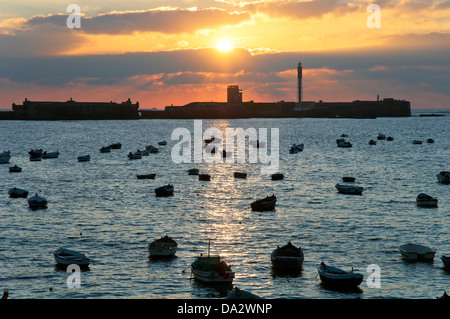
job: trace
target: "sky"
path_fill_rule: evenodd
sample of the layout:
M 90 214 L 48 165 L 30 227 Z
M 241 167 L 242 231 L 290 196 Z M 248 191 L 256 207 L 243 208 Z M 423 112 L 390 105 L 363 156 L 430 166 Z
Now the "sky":
M 238 85 L 243 91 L 243 100 L 259 102 L 297 101 L 297 66 L 300 61 L 303 67 L 303 101 L 335 101 L 374 100 L 378 97 L 410 100 L 412 108 L 450 108 L 450 0 L 351 1 L 333 0 L 271 0 L 267 1 L 189 0 L 101 0 L 1 0 L 0 5 L 0 108 L 11 109 L 12 103 L 20 104 L 25 100 L 65 101 L 71 98 L 77 101 L 139 101 L 140 109 L 163 108 L 169 105 L 182 105 L 195 101 L 226 101 L 226 85 Z M 72 4 L 80 8 L 80 16 L 73 16 L 76 12 L 67 8 Z M 379 10 L 370 9 L 374 3 Z

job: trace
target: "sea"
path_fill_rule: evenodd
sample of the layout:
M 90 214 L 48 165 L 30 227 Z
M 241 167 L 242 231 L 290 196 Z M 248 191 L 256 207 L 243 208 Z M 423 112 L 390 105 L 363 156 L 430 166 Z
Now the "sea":
M 266 129 L 268 140 L 267 153 L 277 157 L 278 171 L 285 176 L 283 180 L 274 181 L 260 170 L 268 164 L 261 161 L 221 162 L 192 161 L 188 163 L 176 163 L 173 153 L 180 141 L 177 131 L 194 133 L 195 120 L 17 121 L 0 121 L 0 150 L 11 150 L 10 164 L 0 164 L 0 289 L 8 288 L 10 299 L 222 299 L 235 287 L 267 299 L 435 299 L 450 291 L 450 271 L 445 268 L 439 257 L 450 254 L 450 185 L 438 184 L 436 176 L 440 171 L 450 170 L 450 110 L 413 110 L 413 117 L 364 119 L 334 118 L 310 118 L 201 120 L 202 129 L 217 128 L 225 133 L 227 128 Z M 207 254 L 209 249 L 211 254 L 218 254 L 237 273 L 231 286 L 208 286 L 193 280 L 189 267 L 199 254 Z M 358 289 L 348 291 L 334 290 L 322 285 L 317 270 L 321 262 L 343 269 L 363 273 L 364 279 Z M 303 271 L 295 274 L 278 273 L 272 269 L 270 255 L 274 249 L 289 242 L 304 249 Z M 62 246 L 84 253 L 91 258 L 91 265 L 76 276 L 56 267 L 52 252 Z M 166 234 L 178 242 L 177 256 L 168 260 L 149 259 L 148 244 Z M 406 262 L 397 248 L 407 242 L 425 245 L 437 250 L 433 262 Z M 9 199 L 8 190 L 14 187 L 29 190 L 29 197 L 37 193 L 49 200 L 47 209 L 31 210 L 25 198 Z M 342 176 L 354 176 L 357 184 L 364 187 L 363 195 L 346 195 L 337 192 L 335 185 L 342 182 Z M 250 205 L 253 201 L 274 194 L 277 198 L 276 210 L 263 212 L 252 211 Z M 417 207 L 415 200 L 420 192 L 439 198 L 438 208 Z M 32 149 L 60 152 L 59 158 L 30 161 L 28 153 Z M 150 144 L 159 147 L 159 152 L 130 161 L 126 155 Z M 153 189 L 167 184 L 174 184 L 174 196 L 157 198 Z M 211 181 L 202 181 L 186 172 L 192 167 L 211 175 Z M 335 143 L 342 133 L 354 145 L 350 148 L 338 148 Z M 376 139 L 380 132 L 395 137 L 393 141 L 379 140 L 376 145 L 368 145 L 369 139 Z M 100 147 L 120 142 L 123 148 L 100 154 Z M 296 154 L 288 153 L 293 143 L 304 143 L 304 150 Z M 136 174 L 156 173 L 155 179 L 137 179 Z M 10 173 L 7 168 L 15 164 L 23 168 L 22 173 Z M 234 179 L 233 172 L 247 172 L 247 179 Z M 91 155 L 90 162 L 77 162 L 77 156 Z M 279 138 L 273 143 L 271 137 L 277 130 Z M 157 145 L 162 139 L 168 142 L 166 146 Z M 422 140 L 423 144 L 413 144 L 412 140 Z M 425 113 L 442 116 L 419 116 Z M 426 143 L 430 137 L 435 143 Z

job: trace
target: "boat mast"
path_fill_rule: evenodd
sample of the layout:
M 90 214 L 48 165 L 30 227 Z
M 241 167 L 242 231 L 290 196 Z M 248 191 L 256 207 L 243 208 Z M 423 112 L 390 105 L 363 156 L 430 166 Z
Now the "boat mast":
M 210 257 L 210 240 L 209 238 L 208 245 L 208 257 Z

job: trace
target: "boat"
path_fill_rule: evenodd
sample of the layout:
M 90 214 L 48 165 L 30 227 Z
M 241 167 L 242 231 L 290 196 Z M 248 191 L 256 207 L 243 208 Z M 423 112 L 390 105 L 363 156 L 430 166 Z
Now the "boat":
M 83 254 L 79 252 L 65 248 L 61 247 L 56 250 L 53 253 L 54 258 L 56 262 L 59 266 L 63 266 L 65 267 L 69 265 L 75 264 L 77 265 L 81 267 L 79 268 L 86 268 L 88 267 L 90 262 L 90 258 Z
M 161 197 L 172 196 L 174 191 L 174 186 L 170 184 L 164 186 L 162 186 L 155 189 L 155 193 L 157 197 Z
M 30 161 L 40 161 L 42 160 L 42 156 L 30 156 Z
M 388 141 L 392 141 L 395 139 L 391 136 L 389 136 L 385 139 Z
M 296 247 L 289 241 L 287 244 L 281 247 L 278 247 L 272 251 L 271 256 L 271 260 L 272 266 L 275 270 L 286 271 L 297 271 L 301 270 L 304 258 L 304 255 L 301 247 Z
M 161 146 L 167 145 L 167 141 L 163 140 L 165 141 L 162 141 L 158 142 L 158 145 L 163 145 Z
M 100 150 L 101 153 L 107 153 L 111 152 L 111 147 L 109 146 L 103 146 Z
M 114 143 L 109 145 L 111 149 L 121 149 L 122 145 L 121 143 Z
M 385 140 L 386 138 L 386 137 L 383 133 L 379 133 L 379 135 L 377 137 L 378 140 Z
M 414 140 L 413 139 L 412 144 L 422 144 L 422 141 L 420 140 Z
M 171 257 L 175 255 L 177 248 L 177 242 L 167 235 L 165 236 L 152 242 L 148 245 L 148 249 L 150 257 Z
M 272 180 L 280 180 L 284 179 L 284 175 L 280 173 L 274 173 L 276 174 L 272 174 L 271 177 Z
M 8 191 L 9 196 L 12 198 L 26 198 L 28 195 L 28 191 L 14 187 Z
M 438 205 L 438 199 L 424 193 L 420 193 L 416 198 L 416 202 L 417 206 L 426 207 L 437 207 Z
M 15 165 L 11 167 L 9 167 L 9 172 L 22 172 L 22 168 L 16 165 Z
M 276 201 L 276 196 L 274 195 L 270 196 L 268 196 L 264 198 L 251 203 L 251 207 L 253 211 L 270 211 L 275 209 Z
M 40 196 L 36 193 L 36 194 L 28 199 L 28 203 L 29 207 L 33 209 L 36 208 L 46 208 L 48 203 L 48 202 L 45 198 Z
M 11 156 L 11 151 L 7 150 L 9 151 L 4 151 L 0 153 L 0 157 L 5 156 Z
M 209 174 L 198 174 L 199 180 L 202 181 L 210 181 L 211 177 Z
M 304 144 L 302 143 L 298 145 L 297 144 L 293 144 L 290 149 L 289 151 L 291 154 L 295 154 L 299 152 L 303 151 L 304 147 Z
M 156 175 L 157 174 L 138 174 L 137 177 L 137 179 L 154 179 Z
M 342 139 L 338 139 L 340 140 L 337 140 L 337 146 L 340 147 L 347 148 L 352 147 L 352 143 L 351 143 L 348 141 Z
M 442 256 L 440 257 L 442 258 L 440 258 L 443 263 L 445 267 L 450 269 L 450 257 L 448 257 L 444 255 Z
M 342 177 L 343 182 L 355 182 L 355 177 L 343 176 L 345 177 Z
M 141 152 L 142 156 L 149 156 L 150 152 L 150 150 L 146 149 L 145 150 Z
M 235 272 L 231 269 L 231 265 L 228 265 L 225 261 L 221 260 L 220 255 L 210 255 L 210 241 L 208 244 L 208 255 L 204 257 L 201 253 L 191 265 L 191 273 L 196 280 L 206 283 L 213 284 L 231 284 L 235 276 Z
M 434 139 L 430 138 L 428 138 L 427 141 L 427 143 L 434 143 Z
M 137 159 L 141 159 L 142 157 L 142 152 L 138 151 L 134 153 L 130 152 L 129 153 L 128 155 L 127 155 L 130 160 Z
M 360 285 L 363 280 L 364 275 L 353 271 L 353 267 L 351 271 L 345 271 L 337 267 L 329 266 L 322 262 L 318 268 L 318 273 L 323 285 L 330 286 L 338 288 L 354 288 Z
M 148 151 L 150 151 L 150 153 L 158 153 L 159 151 L 159 149 L 157 148 L 152 148 Z
M 77 157 L 77 159 L 79 162 L 83 162 L 90 161 L 90 155 L 85 155 Z
M 193 168 L 188 170 L 188 175 L 198 175 L 199 173 L 199 169 Z
M 60 154 L 59 151 L 51 152 L 44 151 L 42 154 L 42 157 L 43 159 L 58 158 Z
M 43 150 L 41 149 L 33 149 L 28 152 L 31 158 L 32 157 L 42 157 Z
M 436 251 L 433 249 L 429 247 L 422 245 L 414 244 L 410 243 L 398 247 L 399 250 L 403 258 L 410 261 L 432 261 L 434 258 Z
M 450 184 L 450 171 L 440 171 L 436 176 L 439 183 L 448 184 Z
M 377 141 L 372 139 L 371 139 L 368 144 L 371 145 L 376 145 L 377 143 Z
M 234 287 L 232 291 L 231 290 L 225 298 L 226 299 L 263 299 L 263 298 L 252 293 L 238 288 L 239 287 Z
M 364 189 L 364 187 L 360 186 L 349 185 L 339 184 L 339 183 L 335 185 L 339 193 L 357 195 L 361 195 Z
M 11 157 L 10 152 L 4 152 L 0 154 L 0 164 L 10 163 L 9 162 Z
M 247 175 L 247 173 L 239 172 L 234 172 L 234 178 L 239 178 L 246 179 Z

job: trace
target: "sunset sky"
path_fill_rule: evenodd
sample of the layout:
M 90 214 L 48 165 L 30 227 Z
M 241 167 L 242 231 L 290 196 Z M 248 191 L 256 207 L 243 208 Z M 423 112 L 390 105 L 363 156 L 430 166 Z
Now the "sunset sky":
M 237 84 L 243 91 L 243 101 L 297 101 L 297 65 L 300 60 L 303 66 L 303 101 L 332 101 L 375 100 L 377 96 L 410 100 L 412 108 L 450 108 L 450 0 L 351 1 L 331 0 L 279 0 L 275 1 L 179 0 L 88 0 L 1 0 L 0 5 L 0 108 L 10 109 L 12 103 L 21 104 L 24 99 L 62 101 L 72 98 L 78 101 L 139 101 L 141 109 L 162 108 L 168 105 L 182 105 L 194 101 L 226 101 L 226 85 Z M 69 28 L 66 23 L 69 14 L 66 7 L 75 3 L 81 8 L 81 28 Z M 369 28 L 366 21 L 372 13 L 366 10 L 371 3 L 380 6 L 381 28 Z

